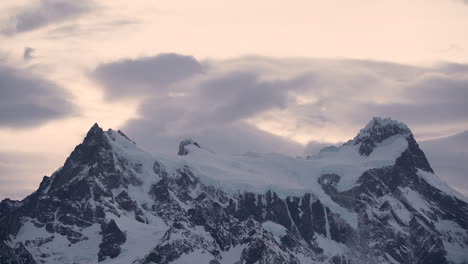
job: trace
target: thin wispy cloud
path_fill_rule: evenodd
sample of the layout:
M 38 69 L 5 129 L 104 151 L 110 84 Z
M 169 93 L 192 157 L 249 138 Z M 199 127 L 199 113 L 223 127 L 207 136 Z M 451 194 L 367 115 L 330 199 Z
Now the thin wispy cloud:
M 69 37 L 84 37 L 88 36 L 92 34 L 108 34 L 109 31 L 117 29 L 121 29 L 128 26 L 136 25 L 140 22 L 135 19 L 115 19 L 117 20 L 103 21 L 97 21 L 93 23 L 89 24 L 66 23 L 57 27 L 50 29 L 46 34 L 46 38 L 51 39 L 61 39 Z
M 24 32 L 35 30 L 55 23 L 59 23 L 67 20 L 76 18 L 92 10 L 93 2 L 87 0 L 79 1 L 53 0 L 41 0 L 35 4 L 19 9 L 14 15 L 7 17 L 6 22 L 1 29 L 0 32 L 5 35 L 12 35 Z

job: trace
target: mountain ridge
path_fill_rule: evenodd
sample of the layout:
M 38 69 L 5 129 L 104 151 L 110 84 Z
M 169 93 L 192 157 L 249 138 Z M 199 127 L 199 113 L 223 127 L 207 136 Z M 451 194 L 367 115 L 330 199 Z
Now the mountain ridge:
M 225 157 L 205 150 L 192 140 L 180 143 L 183 155 L 165 156 L 153 156 L 143 151 L 121 131 L 104 131 L 96 124 L 90 129 L 82 143 L 75 148 L 63 166 L 50 177 L 45 177 L 37 191 L 21 201 L 3 200 L 0 204 L 0 260 L 4 263 L 122 263 L 245 263 L 466 263 L 468 242 L 468 205 L 465 198 L 441 185 L 422 151 L 407 126 L 391 119 L 374 118 L 354 139 L 335 149 L 326 151 L 308 159 L 296 159 L 275 154 L 251 154 Z

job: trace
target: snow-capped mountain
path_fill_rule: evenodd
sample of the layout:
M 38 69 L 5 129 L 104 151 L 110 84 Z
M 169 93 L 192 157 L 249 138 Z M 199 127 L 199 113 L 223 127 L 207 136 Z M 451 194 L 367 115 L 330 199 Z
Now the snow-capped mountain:
M 301 159 L 282 155 L 249 153 L 235 156 L 219 155 L 204 148 L 202 143 L 188 139 L 181 142 L 177 155 L 151 155 L 141 149 L 121 131 L 103 131 L 96 123 L 88 132 L 82 144 L 78 145 L 62 167 L 51 176 L 44 178 L 37 191 L 21 201 L 3 200 L 0 204 L 0 263 L 208 263 L 212 264 L 231 263 L 402 263 L 468 263 L 468 201 L 437 177 L 407 126 L 394 120 L 374 118 L 355 138 L 338 147 L 324 148 L 316 155 Z

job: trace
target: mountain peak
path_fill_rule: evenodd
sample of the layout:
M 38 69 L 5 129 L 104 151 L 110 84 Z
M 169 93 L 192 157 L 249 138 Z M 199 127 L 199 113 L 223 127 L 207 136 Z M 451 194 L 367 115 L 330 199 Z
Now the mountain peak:
M 190 138 L 186 138 L 180 142 L 179 147 L 178 155 L 182 155 L 180 156 L 186 155 L 190 152 L 189 151 L 186 147 L 190 145 L 193 145 L 199 148 L 200 148 L 200 145 L 196 142 Z
M 108 138 L 102 128 L 96 123 L 95 123 L 87 133 L 82 143 L 77 145 L 65 162 L 62 168 L 55 174 L 51 185 L 51 189 L 54 189 L 67 183 L 76 175 L 76 173 L 86 167 L 90 168 L 95 165 L 93 164 L 106 162 L 109 157 L 107 153 L 111 150 L 111 146 L 109 142 Z
M 102 131 L 102 128 L 97 124 L 99 123 L 95 122 L 88 132 L 88 133 L 93 132 L 100 131 L 98 130 Z
M 388 117 L 386 118 L 377 117 L 373 117 L 363 129 L 359 132 L 358 136 L 363 134 L 377 132 L 381 131 L 385 129 L 391 128 L 395 134 L 407 133 L 411 133 L 411 132 L 407 125 L 403 123 L 396 120 L 394 120 Z
M 87 133 L 85 138 L 83 141 L 83 143 L 94 143 L 97 141 L 98 141 L 104 137 L 105 137 L 105 135 L 103 129 L 97 124 L 99 123 L 94 123 L 94 124 Z
M 404 123 L 388 118 L 375 117 L 362 129 L 361 129 L 357 136 L 353 139 L 354 145 L 361 144 L 359 151 L 361 155 L 369 156 L 372 151 L 373 151 L 377 144 L 393 136 L 400 135 L 407 137 L 412 134 L 410 129 Z

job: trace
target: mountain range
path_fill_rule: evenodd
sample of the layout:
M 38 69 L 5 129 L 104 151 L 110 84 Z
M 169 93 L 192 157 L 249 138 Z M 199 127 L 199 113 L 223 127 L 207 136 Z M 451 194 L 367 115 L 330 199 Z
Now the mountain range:
M 411 264 L 468 263 L 468 199 L 447 185 L 437 176 L 409 128 L 403 123 L 390 119 L 374 118 L 352 139 L 342 145 L 323 148 L 318 154 L 300 158 L 273 153 L 265 154 L 251 152 L 240 155 L 217 154 L 191 138 L 181 141 L 176 155 L 148 154 L 120 130 L 104 130 L 95 124 L 58 170 L 49 177 L 45 176 L 37 190 L 21 201 L 6 199 L 0 203 L 0 263 L 11 264 L 66 263 L 207 263 L 211 264 L 234 263 L 309 263 L 358 264 L 362 263 Z

